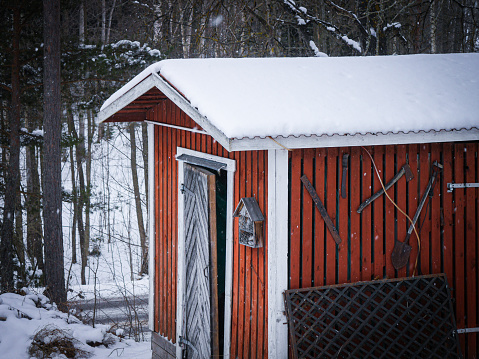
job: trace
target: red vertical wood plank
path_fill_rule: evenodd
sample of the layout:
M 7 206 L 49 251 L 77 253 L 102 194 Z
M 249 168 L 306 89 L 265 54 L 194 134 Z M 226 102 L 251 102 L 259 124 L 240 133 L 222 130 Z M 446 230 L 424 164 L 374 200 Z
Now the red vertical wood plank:
M 396 203 L 401 210 L 405 212 L 407 211 L 406 205 L 407 201 L 406 200 L 407 195 L 406 190 L 406 180 L 404 175 L 396 184 Z M 404 241 L 406 237 L 407 229 L 407 218 L 398 210 L 396 211 L 397 221 L 397 233 L 399 241 Z M 405 163 L 406 165 L 406 145 L 397 145 L 396 148 L 396 161 L 397 163 L 396 174 Z M 406 277 L 407 266 L 406 266 L 398 270 L 398 277 Z
M 432 194 L 433 194 L 430 211 L 431 213 L 431 257 L 432 273 L 441 273 L 441 202 L 441 191 L 440 186 L 441 182 L 441 178 L 443 178 L 443 174 L 442 172 L 437 175 Z M 437 143 L 433 143 L 431 146 L 431 164 L 435 161 L 442 164 L 441 161 L 441 146 Z
M 338 148 L 327 148 L 327 191 L 325 200 L 323 202 L 326 208 L 327 212 L 331 218 L 334 225 L 336 226 L 337 206 L 336 207 L 337 189 L 337 174 L 336 172 L 337 168 Z M 332 236 L 330 231 L 326 229 L 326 285 L 337 284 L 336 273 L 336 253 L 337 245 Z
M 188 131 L 188 136 L 190 137 L 189 142 L 191 147 L 190 148 L 194 150 L 199 150 L 196 145 L 196 142 L 197 134 Z
M 384 217 L 385 229 L 385 241 L 386 249 L 385 253 L 386 275 L 389 278 L 395 278 L 395 268 L 392 266 L 391 257 L 395 242 L 394 219 L 395 208 L 391 201 L 384 195 L 385 207 Z M 394 177 L 394 146 L 386 146 L 385 151 L 385 165 L 383 183 L 386 183 Z M 389 189 L 387 193 L 394 200 L 393 189 Z
M 476 243 L 476 254 L 477 252 L 476 260 L 479 262 L 479 188 L 476 188 L 473 194 L 476 200 L 476 235 L 475 239 Z M 477 142 L 475 143 L 476 161 L 476 170 L 475 183 L 479 182 L 479 143 Z M 476 348 L 475 352 L 476 358 L 479 357 L 479 340 L 476 334 Z M 476 266 L 476 276 L 477 280 L 476 285 L 476 289 L 479 289 L 479 274 Z M 479 311 L 476 307 L 476 321 L 478 327 L 479 325 Z M 479 293 L 476 293 L 476 303 L 479 303 Z
M 167 198 L 168 190 L 168 177 L 167 179 L 168 171 L 167 144 L 167 128 L 163 126 L 162 131 L 162 173 L 163 181 L 162 221 L 161 225 L 163 229 L 161 241 L 162 243 L 161 247 L 162 253 L 161 252 L 162 260 L 162 298 L 161 309 L 162 313 L 161 332 L 162 336 L 166 336 L 166 328 L 168 320 L 167 315 L 167 278 L 168 274 L 167 259 L 167 242 L 168 230 L 167 226 L 168 214 L 168 202 Z M 161 112 L 165 111 L 164 105 Z
M 449 283 L 452 288 L 452 294 L 455 294 L 454 276 L 453 269 L 453 258 L 454 254 L 453 241 L 454 226 L 453 213 L 454 213 L 453 206 L 453 193 L 447 192 L 447 183 L 453 183 L 453 170 L 454 166 L 453 159 L 453 147 L 451 143 L 445 143 L 443 146 L 443 154 L 444 162 L 443 177 L 444 179 L 441 191 L 443 197 L 444 219 L 444 235 L 443 233 L 444 243 L 443 251 L 444 253 L 444 272 L 445 272 Z
M 208 151 L 207 142 L 207 138 L 210 138 L 210 136 L 204 135 L 200 135 L 201 139 L 201 151 L 206 153 L 210 153 Z
M 245 314 L 245 303 L 246 299 L 245 294 L 245 254 L 245 245 L 239 245 L 239 287 L 238 310 L 238 358 L 244 358 L 243 352 L 244 354 L 243 346 L 245 338 L 244 338 Z M 239 165 L 240 169 L 240 198 L 245 197 L 246 193 L 246 186 L 245 184 L 247 180 L 246 175 L 246 165 L 245 167 L 246 157 L 245 152 L 240 152 L 240 161 Z
M 314 232 L 315 236 L 314 241 L 314 286 L 320 286 L 324 285 L 324 281 L 325 245 L 325 227 L 324 222 L 318 210 L 314 207 L 314 221 L 315 225 Z M 324 198 L 325 178 L 325 167 L 326 149 L 316 149 L 315 156 L 316 160 L 315 173 L 316 173 L 314 185 L 318 194 L 322 199 Z
M 258 316 L 258 258 L 259 248 L 251 250 L 251 320 L 251 342 L 250 357 L 257 357 L 257 338 Z M 251 155 L 252 155 L 251 167 L 252 171 L 251 175 L 252 177 L 252 182 L 251 186 L 252 190 L 252 194 L 256 199 L 259 206 L 258 179 L 258 151 L 252 151 Z
M 466 327 L 465 312 L 466 307 L 465 296 L 465 252 L 464 254 L 465 248 L 464 215 L 464 190 L 454 190 L 453 195 L 454 193 L 455 206 L 454 210 L 455 216 L 455 282 L 456 294 L 455 292 L 456 304 L 457 326 L 460 329 Z M 464 146 L 461 142 L 454 145 L 454 183 L 464 183 Z M 465 335 L 459 337 L 461 341 L 462 352 L 467 356 L 465 344 Z
M 180 137 L 179 146 L 185 148 L 187 147 L 186 140 L 189 131 L 180 131 Z M 183 127 L 187 127 L 185 125 L 186 118 L 185 120 L 185 115 L 183 111 L 178 111 L 179 115 L 179 126 Z
M 161 203 L 160 199 L 161 191 L 161 180 L 160 171 L 161 165 L 160 152 L 160 148 L 159 144 L 161 143 L 159 126 L 154 126 L 155 140 L 154 142 L 155 146 L 155 220 L 155 288 L 154 292 L 155 302 L 155 321 L 154 326 L 155 332 L 159 332 L 159 322 L 160 318 L 159 314 L 160 306 L 160 243 L 159 239 L 161 231 L 160 228 L 160 207 Z M 155 120 L 158 115 L 158 106 L 156 106 Z
M 361 281 L 368 281 L 372 279 L 371 249 L 371 239 L 372 235 L 371 228 L 371 206 L 367 206 L 362 212 L 361 216 L 362 226 L 361 240 L 362 244 L 362 266 Z M 363 150 L 362 173 L 362 189 L 363 201 L 372 195 L 372 165 L 369 155 Z M 368 146 L 367 150 L 371 153 L 372 149 Z
M 372 204 L 374 227 L 373 231 L 374 255 L 374 277 L 379 279 L 383 278 L 384 274 L 384 227 L 383 220 L 384 212 L 383 208 L 384 202 L 384 194 L 375 200 Z M 384 177 L 383 159 L 384 153 L 384 146 L 375 146 L 374 151 L 373 158 L 375 162 L 378 172 L 374 171 L 373 174 L 373 186 L 374 184 L 373 193 L 379 191 L 382 187 L 380 183 L 378 175 L 382 178 Z
M 265 242 L 263 263 L 264 263 L 263 277 L 264 285 L 264 316 L 263 331 L 264 335 L 263 344 L 263 359 L 268 357 L 268 294 L 268 262 L 267 257 L 269 252 L 268 251 L 269 242 L 268 237 L 268 218 L 266 215 L 265 228 Z M 264 213 L 266 214 L 268 211 L 268 176 L 270 175 L 268 172 L 268 153 L 265 151 L 263 151 L 263 160 L 264 165 L 263 169 L 264 177 L 263 181 L 264 195 Z
M 177 219 L 176 203 L 178 198 L 175 197 L 176 191 L 176 181 L 177 179 L 175 155 L 176 151 L 176 142 L 177 130 L 172 128 L 171 133 L 171 143 L 170 147 L 171 155 L 171 182 L 170 184 L 171 198 L 170 212 L 171 222 L 170 247 L 169 256 L 171 272 L 170 276 L 169 309 L 169 331 L 168 336 L 173 342 L 175 339 L 174 335 L 176 323 L 175 321 L 176 313 L 174 309 L 175 308 L 176 286 L 176 268 L 175 264 L 176 260 L 176 253 L 175 246 L 177 229 L 176 225 Z M 170 102 L 169 115 L 175 125 L 176 122 L 176 105 Z
M 300 219 L 301 211 L 301 189 L 302 183 L 300 179 L 301 175 L 301 166 L 302 150 L 294 150 L 292 153 L 291 188 L 291 225 L 290 241 L 291 245 L 290 252 L 290 278 L 289 289 L 296 289 L 300 288 L 300 257 L 301 235 L 301 217 Z M 305 195 L 310 195 L 305 193 Z
M 177 263 L 178 249 L 178 202 L 179 198 L 178 193 L 178 161 L 176 161 L 177 147 L 180 146 L 181 137 L 180 133 L 185 131 L 175 130 L 176 136 L 176 140 L 173 147 L 173 208 L 174 230 L 172 234 L 172 265 L 173 269 L 172 274 L 173 278 L 172 289 L 172 334 L 171 340 L 176 344 L 176 324 L 177 316 L 176 318 L 177 302 L 177 278 L 178 268 Z M 175 107 L 176 111 L 175 118 L 179 120 L 179 109 Z
M 301 287 L 303 288 L 312 286 L 312 266 L 313 244 L 313 225 L 312 221 L 313 211 L 313 202 L 311 196 L 303 189 L 303 207 L 302 252 L 302 280 Z M 313 161 L 315 153 L 314 149 L 304 149 L 303 174 L 307 176 L 310 181 L 313 181 Z
M 206 137 L 206 152 L 210 154 L 214 153 L 213 152 L 213 140 L 211 136 L 207 135 L 203 136 Z
M 174 164 L 175 162 L 175 173 L 174 196 L 175 200 L 174 211 L 176 219 L 176 229 L 174 235 L 174 242 L 173 261 L 175 270 L 174 271 L 174 279 L 173 302 L 173 318 L 175 318 L 173 328 L 172 339 L 175 344 L 176 342 L 176 332 L 177 324 L 176 326 L 177 318 L 176 314 L 177 310 L 177 300 L 178 286 L 177 288 L 178 279 L 177 275 L 178 271 L 178 226 L 181 226 L 183 224 L 178 223 L 178 202 L 180 198 L 178 194 L 178 181 L 181 181 L 178 177 L 178 172 L 179 164 L 175 157 Z M 176 130 L 177 138 L 176 143 L 174 149 L 174 153 L 176 157 L 177 151 L 177 147 L 183 147 L 184 139 L 186 131 Z M 175 113 L 176 123 L 180 126 L 184 127 L 183 111 L 176 106 L 175 107 Z
M 474 196 L 476 189 L 472 188 L 462 190 L 466 198 L 465 218 L 466 222 L 466 233 L 465 240 L 466 246 L 465 250 L 466 254 L 466 270 L 467 312 L 467 328 L 473 328 L 477 327 L 476 316 L 478 302 L 476 281 L 477 271 L 477 252 L 476 243 L 477 239 L 476 230 L 476 197 Z M 472 143 L 468 143 L 465 147 L 465 183 L 476 183 L 475 176 L 476 172 L 475 155 L 476 157 L 475 149 L 476 145 Z M 477 333 L 470 333 L 467 338 L 468 342 L 468 351 L 470 357 L 477 357 L 476 349 Z
M 411 221 L 414 216 L 417 209 L 418 201 L 418 162 L 417 158 L 418 154 L 418 144 L 409 144 L 408 147 L 408 163 L 414 178 L 408 182 L 407 186 L 408 190 L 408 204 L 407 213 Z M 414 231 L 411 235 L 409 242 L 412 248 L 409 259 L 408 270 L 408 275 L 411 276 L 418 273 L 413 273 L 418 253 L 417 237 Z M 407 222 L 408 229 L 411 224 L 409 220 Z
M 416 225 L 418 232 L 420 228 L 421 251 L 420 256 L 421 264 L 419 274 L 430 274 L 430 258 L 429 254 L 430 242 L 430 233 L 431 223 L 429 219 L 431 212 L 426 210 L 428 205 L 429 199 L 426 200 L 422 209 Z M 420 199 L 424 194 L 430 178 L 431 168 L 432 163 L 429 158 L 430 148 L 430 144 L 422 144 L 420 147 Z
M 349 219 L 348 213 L 349 195 L 350 197 L 349 188 L 349 180 L 348 182 L 349 167 L 344 175 L 342 166 L 343 154 L 349 154 L 349 148 L 341 148 L 339 152 L 339 170 L 338 174 L 339 186 L 338 190 L 339 196 L 339 211 L 338 215 L 339 221 L 338 232 L 343 242 L 338 247 L 338 283 L 346 283 L 348 280 L 348 251 L 350 243 L 348 231 L 348 225 Z M 343 198 L 341 191 L 342 191 L 343 174 L 345 177 L 345 188 L 346 198 Z
M 185 131 L 185 148 L 193 148 L 191 141 L 192 133 L 189 131 Z M 185 127 L 189 126 L 187 124 L 189 121 L 189 119 L 186 114 L 182 112 L 182 116 L 184 123 Z
M 360 167 L 361 159 L 361 151 L 360 147 L 354 147 L 351 149 L 350 162 L 351 163 L 350 170 L 351 184 L 350 188 L 351 206 L 350 218 L 351 223 L 350 246 L 351 282 L 357 282 L 361 280 L 360 273 L 361 264 L 360 251 L 360 214 L 356 213 L 361 203 L 360 192 L 360 183 L 362 176 Z
M 257 356 L 262 358 L 264 350 L 264 336 L 267 331 L 265 325 L 265 315 L 266 311 L 265 294 L 266 287 L 265 265 L 267 249 L 267 233 L 264 234 L 265 242 L 263 244 L 263 248 L 259 248 L 258 261 L 258 272 L 260 280 L 258 291 L 258 315 Z M 265 156 L 267 152 L 261 151 L 258 157 L 258 201 L 262 213 L 267 213 L 265 194 L 266 183 L 265 182 Z M 266 222 L 264 225 L 266 231 L 267 227 Z M 265 216 L 265 217 L 267 221 L 267 216 Z
M 252 278 L 251 268 L 252 262 L 252 248 L 245 246 L 245 291 L 244 326 L 244 336 L 243 341 L 244 349 L 243 356 L 246 358 L 250 357 L 250 334 L 252 314 L 251 308 L 252 306 L 252 294 L 251 290 Z M 246 171 L 246 197 L 252 197 L 252 151 L 247 151 L 245 163 Z
M 172 195 L 173 189 L 172 181 L 173 183 L 172 168 L 172 144 L 173 130 L 169 128 L 167 129 L 168 143 L 168 223 L 166 240 L 167 242 L 167 266 L 168 270 L 167 275 L 167 313 L 166 336 L 171 339 L 171 327 L 174 323 L 173 319 L 171 315 L 172 309 L 172 277 L 174 269 L 172 266 L 172 252 L 173 222 L 173 206 L 172 204 L 173 200 Z M 171 111 L 171 104 L 167 110 Z
M 238 230 L 237 219 L 233 224 L 233 273 L 232 280 L 233 278 L 232 293 L 232 322 L 231 345 L 231 357 L 236 358 L 238 353 L 238 328 L 239 284 L 239 251 Z M 239 202 L 240 196 L 240 172 L 239 168 L 240 160 L 239 152 L 232 153 L 236 162 L 237 168 L 234 177 L 234 202 L 235 206 Z

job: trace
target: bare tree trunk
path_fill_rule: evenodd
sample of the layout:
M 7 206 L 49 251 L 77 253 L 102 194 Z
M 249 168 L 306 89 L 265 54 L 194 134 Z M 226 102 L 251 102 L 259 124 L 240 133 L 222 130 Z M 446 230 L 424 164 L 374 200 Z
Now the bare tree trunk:
M 82 0 L 80 4 L 79 17 L 79 41 L 81 45 L 84 45 L 85 41 L 85 16 L 84 1 Z
M 76 212 L 80 243 L 81 261 L 81 283 L 86 285 L 86 278 L 85 274 L 88 258 L 88 241 L 85 234 L 85 229 L 83 221 L 83 212 L 85 199 L 87 192 L 85 185 L 85 178 L 83 170 L 83 161 L 85 153 L 84 142 L 84 121 L 83 114 L 79 113 L 79 131 L 80 135 L 78 136 L 74 127 L 73 128 L 74 133 L 77 144 L 76 145 L 76 160 L 79 182 L 77 206 Z
M 25 205 L 27 213 L 27 253 L 33 268 L 36 269 L 44 270 L 43 250 L 42 225 L 40 209 L 41 208 L 40 197 L 40 181 L 38 169 L 38 161 L 35 148 L 33 146 L 29 146 L 26 150 L 27 191 L 26 201 Z M 31 132 L 36 127 L 30 119 L 27 123 L 27 129 Z
M 84 205 L 85 203 L 85 221 L 84 225 L 85 233 L 85 239 L 84 246 L 86 251 L 85 255 L 88 256 L 89 254 L 89 246 L 91 234 L 90 233 L 90 219 L 91 197 L 91 172 L 92 154 L 92 150 L 93 136 L 95 131 L 94 126 L 92 111 L 88 109 L 87 114 L 87 149 L 85 155 L 85 167 L 86 183 Z
M 16 6 L 13 12 L 13 36 L 12 51 L 13 55 L 12 74 L 12 97 L 9 121 L 10 134 L 9 147 L 9 154 L 5 192 L 3 219 L 3 224 L 1 230 L 1 244 L 0 258 L 2 270 L 1 277 L 1 291 L 10 291 L 14 289 L 14 268 L 13 255 L 14 257 L 12 242 L 14 231 L 14 221 L 17 193 L 19 166 L 20 140 L 19 136 L 20 126 L 20 48 L 21 17 L 20 8 Z
M 430 35 L 431 49 L 430 47 L 431 54 L 435 54 L 437 52 L 436 39 L 437 19 L 436 13 L 436 9 L 435 4 L 436 6 L 436 2 L 435 0 L 431 0 L 430 13 Z
M 71 170 L 72 192 L 73 219 L 71 234 L 72 260 L 72 263 L 77 263 L 77 252 L 76 235 L 78 202 L 75 171 L 75 164 L 73 150 L 74 152 L 74 145 L 71 143 L 69 152 Z M 73 114 L 70 109 L 68 112 L 68 130 L 70 134 L 73 138 L 76 138 L 74 129 L 74 125 Z
M 44 214 L 45 264 L 46 291 L 50 298 L 57 304 L 60 309 L 66 309 L 66 292 L 65 288 L 62 225 L 61 172 L 61 105 L 60 82 L 60 0 L 44 0 L 44 87 L 44 159 L 45 163 L 43 167 L 44 173 L 43 189 L 44 195 Z
M 140 236 L 140 241 L 142 253 L 141 266 L 141 274 L 148 274 L 148 250 L 146 240 L 146 234 L 143 220 L 143 216 L 141 202 L 137 170 L 136 157 L 136 145 L 135 126 L 134 122 L 129 125 L 130 138 L 131 146 L 131 155 L 130 159 L 132 172 L 133 183 L 137 218 Z
M 25 248 L 23 240 L 23 213 L 21 195 L 20 191 L 21 187 L 20 176 L 20 168 L 18 168 L 17 181 L 16 189 L 17 187 L 15 210 L 15 229 L 14 233 L 13 242 L 19 265 L 18 269 L 17 278 L 18 282 L 17 284 L 20 288 L 26 285 L 26 273 L 25 269 L 26 265 L 25 258 Z
M 148 210 L 149 197 L 148 176 L 148 127 L 147 123 L 142 123 L 142 140 L 143 144 L 142 149 L 143 162 L 144 170 L 145 195 L 146 199 L 146 207 Z
M 102 46 L 104 46 L 106 41 L 106 4 L 105 0 L 101 0 L 101 42 Z
M 108 20 L 108 24 L 106 34 L 105 44 L 108 44 L 110 40 L 110 35 L 111 25 L 113 14 L 116 4 L 116 0 L 113 0 L 113 3 L 111 9 L 109 13 Z

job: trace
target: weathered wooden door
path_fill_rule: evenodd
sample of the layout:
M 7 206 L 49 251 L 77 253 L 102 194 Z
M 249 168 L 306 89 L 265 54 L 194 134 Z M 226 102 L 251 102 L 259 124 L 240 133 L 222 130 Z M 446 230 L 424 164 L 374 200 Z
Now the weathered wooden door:
M 185 244 L 185 271 L 186 275 L 185 310 L 184 343 L 186 344 L 187 358 L 198 359 L 209 358 L 219 354 L 218 316 L 217 267 L 216 243 L 217 239 L 216 230 L 216 209 L 215 174 L 198 167 L 185 164 L 184 171 L 184 212 Z

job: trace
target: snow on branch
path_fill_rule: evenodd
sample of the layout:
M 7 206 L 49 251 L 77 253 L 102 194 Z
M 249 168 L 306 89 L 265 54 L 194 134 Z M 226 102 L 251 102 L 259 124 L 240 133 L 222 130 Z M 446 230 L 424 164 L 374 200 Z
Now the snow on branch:
M 321 26 L 339 40 L 343 42 L 357 51 L 362 54 L 362 49 L 360 43 L 356 41 L 351 39 L 345 34 L 343 34 L 339 28 L 333 24 L 323 20 L 315 16 L 309 14 L 306 8 L 298 6 L 293 0 L 283 0 L 283 2 L 286 6 L 291 12 L 294 17 L 298 20 L 298 25 L 303 26 L 310 22 L 313 22 Z M 324 1 L 337 9 L 342 9 L 350 14 L 349 15 L 356 19 L 358 24 L 360 25 L 360 30 L 367 34 L 367 32 L 364 28 L 355 14 L 336 5 L 330 1 Z

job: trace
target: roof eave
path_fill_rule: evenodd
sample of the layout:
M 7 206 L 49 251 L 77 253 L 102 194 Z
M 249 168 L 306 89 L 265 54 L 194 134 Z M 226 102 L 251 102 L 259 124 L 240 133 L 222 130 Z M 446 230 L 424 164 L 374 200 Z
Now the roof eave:
M 269 137 L 263 138 L 253 138 L 231 139 L 231 151 L 254 150 L 285 149 L 317 148 L 336 147 L 361 146 L 390 145 L 428 143 L 451 142 L 475 141 L 479 140 L 479 128 L 472 128 L 470 129 L 432 131 L 424 132 L 426 131 L 403 133 L 340 135 L 327 135 L 295 136 L 284 137 L 280 136 L 273 139 Z

